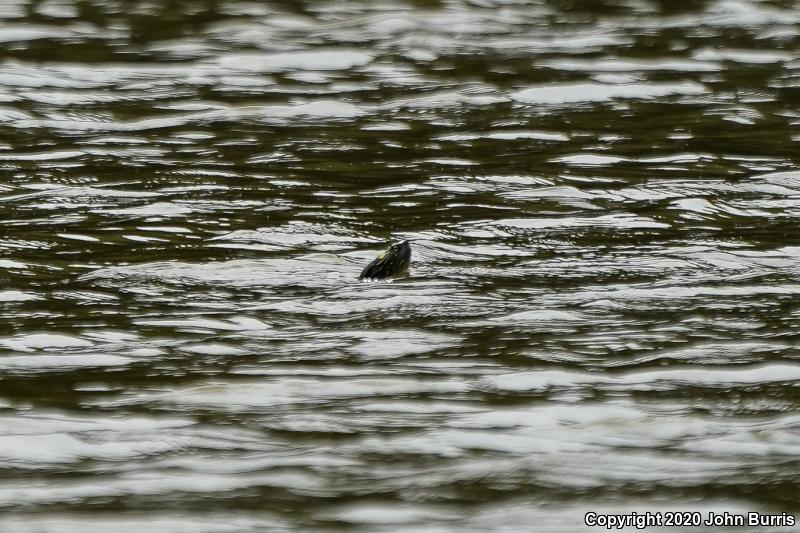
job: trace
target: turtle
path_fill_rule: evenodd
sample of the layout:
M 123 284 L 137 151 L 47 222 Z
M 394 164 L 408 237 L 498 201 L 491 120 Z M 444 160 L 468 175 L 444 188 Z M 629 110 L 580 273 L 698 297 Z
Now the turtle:
M 382 279 L 400 274 L 408 270 L 411 254 L 411 247 L 407 239 L 392 245 L 364 268 L 358 279 Z

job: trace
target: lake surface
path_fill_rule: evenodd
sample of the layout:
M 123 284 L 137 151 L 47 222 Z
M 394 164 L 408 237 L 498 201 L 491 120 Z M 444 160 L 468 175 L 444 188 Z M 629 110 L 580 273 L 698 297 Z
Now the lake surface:
M 286 531 L 451 532 L 602 531 L 583 526 L 585 513 L 667 511 L 797 513 L 800 508 L 800 151 L 800 10 L 790 1 L 315 0 L 284 2 L 217 1 L 5 0 L 0 12 L 0 530 L 20 532 L 151 532 Z M 411 273 L 393 281 L 358 282 L 359 271 L 392 241 L 414 239 Z M 736 531 L 797 531 L 776 526 L 740 528 Z

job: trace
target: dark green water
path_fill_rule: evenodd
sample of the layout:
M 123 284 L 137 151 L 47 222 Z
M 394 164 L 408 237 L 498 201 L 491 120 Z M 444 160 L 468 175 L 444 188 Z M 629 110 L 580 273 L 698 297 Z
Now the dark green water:
M 199 2 L 71 0 L 5 1 L 0 6 L 0 515 L 0 531 L 75 532 L 362 531 L 366 532 L 601 531 L 583 526 L 584 513 L 687 510 L 800 514 L 800 404 L 798 342 L 800 323 L 800 9 L 789 1 L 388 1 Z M 414 238 L 411 275 L 389 282 L 358 283 L 357 274 L 389 241 Z M 736 531 L 797 531 L 777 526 L 740 528 Z

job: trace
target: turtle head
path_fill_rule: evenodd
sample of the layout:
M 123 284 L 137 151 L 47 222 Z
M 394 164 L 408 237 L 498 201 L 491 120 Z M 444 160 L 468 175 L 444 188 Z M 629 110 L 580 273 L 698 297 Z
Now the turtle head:
M 384 252 L 366 266 L 359 277 L 362 279 L 380 279 L 392 276 L 403 272 L 407 270 L 410 261 L 411 253 L 411 247 L 408 239 L 400 242 L 393 244 Z
M 389 252 L 392 256 L 393 255 L 397 256 L 398 260 L 402 262 L 405 266 L 402 270 L 407 268 L 411 255 L 411 248 L 410 243 L 407 239 L 402 241 L 391 245 Z

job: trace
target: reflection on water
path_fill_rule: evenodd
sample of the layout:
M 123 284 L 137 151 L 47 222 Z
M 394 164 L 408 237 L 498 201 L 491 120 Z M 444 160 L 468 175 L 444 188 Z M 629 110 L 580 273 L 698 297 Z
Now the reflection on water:
M 796 334 L 800 321 L 800 173 L 796 166 L 799 12 L 792 2 L 727 0 L 696 2 L 520 2 L 464 0 L 388 2 L 120 2 L 112 0 L 13 0 L 0 5 L 0 208 L 4 223 L 0 241 L 0 529 L 25 531 L 287 531 L 354 529 L 364 531 L 577 531 L 587 511 L 795 511 L 800 427 Z M 357 282 L 358 273 L 388 241 L 414 239 L 411 276 L 387 282 Z

